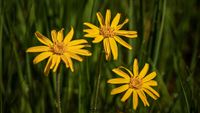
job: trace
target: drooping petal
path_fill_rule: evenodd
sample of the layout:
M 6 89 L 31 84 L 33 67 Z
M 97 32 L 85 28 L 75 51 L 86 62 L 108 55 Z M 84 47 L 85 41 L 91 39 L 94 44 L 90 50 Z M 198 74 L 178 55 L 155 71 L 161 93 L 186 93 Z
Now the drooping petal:
M 152 87 L 145 85 L 143 85 L 143 87 L 150 91 L 155 95 L 158 97 L 160 97 L 159 93 L 152 88 Z
M 114 89 L 111 91 L 111 95 L 113 95 L 126 91 L 129 87 L 129 85 L 125 84 L 127 85 L 123 85 Z
M 52 58 L 52 63 L 50 69 L 54 69 L 52 68 L 55 66 L 59 56 L 56 54 L 54 54 Z
M 56 30 L 52 30 L 51 32 L 51 36 L 54 43 L 55 42 L 57 41 L 57 34 Z
M 76 49 L 78 50 L 70 51 L 70 52 L 81 55 L 86 56 L 91 56 L 93 54 L 89 51 L 84 49 Z
M 111 13 L 111 11 L 109 10 L 106 11 L 105 24 L 106 26 L 110 26 Z
M 44 36 L 40 33 L 39 32 L 35 32 L 35 35 L 40 42 L 48 46 L 51 46 L 53 44 L 48 38 Z
M 67 60 L 69 64 L 69 66 L 72 72 L 74 72 L 73 63 L 70 57 L 68 56 L 66 56 Z
M 122 28 L 126 23 L 128 23 L 129 20 L 128 19 L 124 19 L 126 20 L 121 24 L 119 24 L 116 28 L 116 30 L 118 30 Z
M 63 28 L 58 32 L 57 37 L 58 42 L 62 42 L 63 40 L 63 34 L 64 28 Z
M 130 79 L 129 75 L 118 68 L 114 68 L 112 71 L 122 77 L 126 79 L 130 80 Z
M 85 22 L 84 25 L 85 25 L 91 28 L 91 29 L 95 29 L 98 30 L 100 29 L 96 26 L 90 23 Z
M 132 46 L 127 43 L 119 37 L 118 36 L 114 36 L 114 38 L 118 43 L 127 48 L 131 50 L 132 48 Z
M 74 34 L 74 30 L 72 26 L 70 32 L 66 35 L 63 42 L 65 43 L 63 44 L 66 44 L 72 40 Z
M 123 102 L 125 102 L 131 95 L 133 91 L 133 89 L 129 88 L 123 96 L 121 100 Z
M 122 84 L 129 83 L 131 81 L 129 79 L 119 78 L 113 78 L 115 79 L 111 79 L 107 81 L 107 83 L 116 84 Z
M 116 27 L 118 25 L 120 18 L 121 14 L 119 13 L 118 13 L 117 14 L 114 18 L 111 24 L 111 27 Z
M 137 77 L 138 75 L 138 71 L 139 69 L 138 64 L 138 60 L 136 59 L 134 59 L 133 67 L 133 71 L 134 77 Z
M 149 68 L 149 64 L 147 63 L 145 63 L 145 65 L 139 74 L 139 78 L 143 79 L 142 78 L 147 74 Z
M 52 56 L 50 56 L 44 70 L 44 74 L 47 76 L 48 76 L 51 64 L 52 60 Z
M 53 72 L 56 72 L 58 67 L 61 60 L 60 56 L 58 56 L 55 66 L 53 70 Z
M 136 109 L 138 105 L 138 95 L 136 91 L 134 89 L 133 94 L 133 107 L 136 111 Z
M 102 35 L 100 35 L 95 38 L 94 39 L 92 42 L 94 43 L 98 43 L 102 41 L 104 38 Z
M 96 13 L 98 21 L 99 21 L 100 25 L 100 26 L 104 26 L 105 25 L 103 16 L 102 15 L 99 11 L 98 13 Z
M 62 60 L 65 64 L 67 68 L 69 67 L 69 63 L 65 55 L 61 55 L 61 58 Z
M 71 52 L 67 52 L 69 53 L 64 53 L 64 55 L 69 54 L 70 57 L 81 62 L 84 60 L 80 57 L 80 56 L 75 54 Z
M 148 106 L 148 101 L 147 103 L 146 97 L 143 92 L 144 91 L 138 90 L 137 89 L 137 93 L 142 101 L 144 105 L 144 106 Z
M 153 72 L 149 74 L 141 80 L 144 82 L 148 82 L 147 81 L 151 80 L 156 77 L 156 72 Z
M 113 59 L 116 60 L 117 60 L 118 56 L 118 50 L 117 45 L 115 41 L 116 40 L 112 38 L 108 38 L 109 40 L 110 45 L 112 54 L 113 54 Z
M 157 98 L 153 93 L 148 90 L 144 88 L 143 87 L 144 92 L 145 92 L 151 97 L 155 100 L 157 100 Z
M 106 37 L 103 41 L 104 48 L 106 57 L 106 60 L 109 60 L 110 58 L 111 53 L 109 52 L 111 51 L 110 48 L 109 39 L 107 38 Z
M 40 52 L 49 51 L 50 49 L 50 47 L 46 46 L 33 46 L 35 47 L 31 47 L 26 50 L 26 52 Z
M 87 40 L 83 39 L 76 39 L 78 40 L 74 40 L 68 43 L 68 46 L 73 46 L 83 44 L 88 43 Z
M 47 58 L 53 54 L 52 52 L 43 52 L 41 53 L 34 58 L 33 63 L 36 64 Z

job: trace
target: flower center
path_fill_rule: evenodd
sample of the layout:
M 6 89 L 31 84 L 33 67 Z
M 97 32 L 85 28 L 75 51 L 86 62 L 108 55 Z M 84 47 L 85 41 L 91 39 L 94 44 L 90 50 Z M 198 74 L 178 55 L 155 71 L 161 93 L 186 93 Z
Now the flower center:
M 53 45 L 52 49 L 53 53 L 60 55 L 62 55 L 64 53 L 65 49 L 64 43 L 62 42 L 54 42 Z
M 141 79 L 137 78 L 135 78 L 131 77 L 129 85 L 130 88 L 134 89 L 138 89 L 142 88 L 142 83 Z
M 115 29 L 113 29 L 109 26 L 104 26 L 100 28 L 100 35 L 103 35 L 105 39 L 106 38 L 113 37 L 115 35 L 114 30 Z

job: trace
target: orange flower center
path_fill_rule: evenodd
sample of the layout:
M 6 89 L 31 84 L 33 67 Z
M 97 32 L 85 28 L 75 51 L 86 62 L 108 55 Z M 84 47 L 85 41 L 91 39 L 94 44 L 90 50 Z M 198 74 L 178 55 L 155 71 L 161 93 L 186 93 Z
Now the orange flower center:
M 113 37 L 115 35 L 114 30 L 114 29 L 109 26 L 104 26 L 100 28 L 100 35 L 103 35 L 105 39 L 106 38 Z
M 142 83 L 141 79 L 137 78 L 135 78 L 131 77 L 129 85 L 130 88 L 134 89 L 138 89 L 142 88 Z
M 63 54 L 65 50 L 65 46 L 63 42 L 55 42 L 53 43 L 52 52 L 56 54 L 61 55 Z

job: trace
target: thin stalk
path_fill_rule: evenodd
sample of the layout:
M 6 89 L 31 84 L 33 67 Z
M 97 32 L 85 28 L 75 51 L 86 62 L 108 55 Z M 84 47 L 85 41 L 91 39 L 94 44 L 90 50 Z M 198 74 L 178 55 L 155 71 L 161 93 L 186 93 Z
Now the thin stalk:
M 102 50 L 101 48 L 101 53 L 99 59 L 98 72 L 96 82 L 95 81 L 96 85 L 95 84 L 96 88 L 93 93 L 93 97 L 92 102 L 93 100 L 91 110 L 92 113 L 96 113 L 97 111 L 97 107 L 99 92 L 101 78 L 101 74 L 102 76 L 101 71 L 101 67 L 103 60 L 102 56 L 103 52 L 102 54 Z
M 60 94 L 60 75 L 58 74 L 56 74 L 56 86 L 57 100 L 57 105 L 58 113 L 62 113 L 61 108 Z
M 168 1 L 164 0 L 163 3 L 162 17 L 161 23 L 160 30 L 158 37 L 157 43 L 156 44 L 155 51 L 154 56 L 155 54 L 154 59 L 154 66 L 158 65 L 157 64 L 158 57 L 160 48 L 161 41 L 163 32 L 165 18 L 166 6 L 166 2 Z

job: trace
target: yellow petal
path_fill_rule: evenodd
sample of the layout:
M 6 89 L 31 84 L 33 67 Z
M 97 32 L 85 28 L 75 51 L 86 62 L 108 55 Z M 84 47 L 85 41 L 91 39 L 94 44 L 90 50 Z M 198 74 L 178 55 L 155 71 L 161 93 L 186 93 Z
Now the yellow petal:
M 111 24 L 111 27 L 116 27 L 118 25 L 120 18 L 121 14 L 119 13 L 118 13 L 117 14 L 114 18 Z
M 49 57 L 51 58 L 49 58 L 44 70 L 44 74 L 47 76 L 48 76 L 50 68 L 52 61 L 52 56 Z
M 57 60 L 59 56 L 55 54 L 54 54 L 52 58 L 52 63 L 50 69 L 54 69 L 53 68 L 56 64 Z
M 147 105 L 148 107 L 148 101 L 147 103 L 146 97 L 143 92 L 144 91 L 138 90 L 137 89 L 137 93 L 142 101 L 145 107 Z
M 65 55 L 61 55 L 61 58 L 62 60 L 65 64 L 67 68 L 69 67 L 69 63 Z
M 137 38 L 138 37 L 137 33 L 136 35 L 120 35 L 128 38 Z
M 152 93 L 148 90 L 144 88 L 143 87 L 144 92 L 145 92 L 151 97 L 155 100 L 157 100 L 157 97 Z
M 63 40 L 63 31 L 64 29 L 63 28 L 58 32 L 57 37 L 58 42 L 62 42 Z
M 153 80 L 151 80 L 147 82 L 142 82 L 145 84 L 151 86 L 157 86 L 158 85 L 157 81 Z
M 76 45 L 88 43 L 87 40 L 83 39 L 76 39 L 78 40 L 74 40 L 68 43 L 68 46 L 75 46 Z
M 26 50 L 26 52 L 40 52 L 49 51 L 51 49 L 47 46 L 33 46 L 35 47 L 31 47 Z
M 77 49 L 79 50 L 70 51 L 70 52 L 81 55 L 86 56 L 91 56 L 92 55 L 90 51 L 83 49 Z
M 35 32 L 35 35 L 40 42 L 48 46 L 54 45 L 53 44 L 49 39 L 38 32 Z
M 74 72 L 73 63 L 70 57 L 66 56 L 67 60 L 69 64 L 69 66 L 72 72 Z
M 100 25 L 100 26 L 104 26 L 105 25 L 103 16 L 102 15 L 99 11 L 98 13 L 96 13 L 98 21 L 99 21 Z
M 132 92 L 133 92 L 133 89 L 129 88 L 123 96 L 121 100 L 123 102 L 124 102 L 130 97 Z
M 129 75 L 118 68 L 114 68 L 112 71 L 122 77 L 126 79 L 130 80 L 130 79 Z
M 152 87 L 145 85 L 143 85 L 143 87 L 150 91 L 155 95 L 158 97 L 160 97 L 159 93 L 152 88 Z
M 85 29 L 82 31 L 92 35 L 99 35 L 99 30 L 95 29 Z
M 114 32 L 118 35 L 137 35 L 137 32 L 136 31 L 132 31 L 122 30 L 118 30 Z
M 72 58 L 81 62 L 84 60 L 79 56 L 71 52 L 67 52 L 69 53 L 64 53 L 64 55 L 68 54 L 68 56 L 70 56 Z
M 149 64 L 147 63 L 145 63 L 145 65 L 141 71 L 138 76 L 140 76 L 138 77 L 142 79 L 147 73 L 149 68 Z
M 136 91 L 134 89 L 133 94 L 133 107 L 136 111 L 136 109 L 138 105 L 138 96 Z
M 105 38 L 101 35 L 97 36 L 92 42 L 94 43 L 99 43 L 100 42 Z
M 97 33 L 93 34 L 85 34 L 84 37 L 90 38 L 94 38 L 99 36 L 99 34 L 95 34 Z
M 149 74 L 141 80 L 144 82 L 148 82 L 147 81 L 151 80 L 156 77 L 156 72 L 153 72 Z
M 126 91 L 129 87 L 129 85 L 125 84 L 127 85 L 123 85 L 114 89 L 111 91 L 111 95 L 113 95 Z
M 131 50 L 132 48 L 132 46 L 127 43 L 119 37 L 118 36 L 114 36 L 114 38 L 118 43 L 127 48 Z
M 118 56 L 118 50 L 117 45 L 114 38 L 108 38 L 109 40 L 110 45 L 113 56 L 113 59 L 116 60 L 117 60 Z
M 93 29 L 99 30 L 100 29 L 96 26 L 90 23 L 85 23 L 83 24 Z
M 110 26 L 111 13 L 111 11 L 109 10 L 106 11 L 105 24 L 106 26 Z
M 74 46 L 70 46 L 65 49 L 68 51 L 72 51 L 84 48 L 85 47 L 90 47 L 90 45 L 76 45 Z
M 115 79 L 111 79 L 107 81 L 107 83 L 116 84 L 122 84 L 129 83 L 131 81 L 129 79 L 119 78 L 113 78 Z
M 53 54 L 52 52 L 43 52 L 41 53 L 34 58 L 33 63 L 36 64 L 47 58 Z
M 126 67 L 120 66 L 119 68 L 125 69 L 132 77 L 133 75 L 133 73 L 128 69 Z
M 138 61 L 135 57 L 133 65 L 133 71 L 134 77 L 137 77 L 138 76 L 138 72 L 139 68 L 138 65 Z
M 66 35 L 63 42 L 65 43 L 63 44 L 66 44 L 72 40 L 74 34 L 74 30 L 72 26 L 70 32 Z
M 110 53 L 111 55 L 110 51 L 110 47 L 109 40 L 108 38 L 105 38 L 103 41 L 104 48 L 106 57 L 106 60 L 109 60 L 110 58 Z
M 53 70 L 53 72 L 56 72 L 58 67 L 61 60 L 60 56 L 58 56 L 55 66 Z
M 122 28 L 126 23 L 128 23 L 129 20 L 128 19 L 124 19 L 126 20 L 121 24 L 119 24 L 116 28 L 116 30 L 118 30 Z
M 51 32 L 51 36 L 54 43 L 55 42 L 57 41 L 57 34 L 56 30 L 52 30 Z

